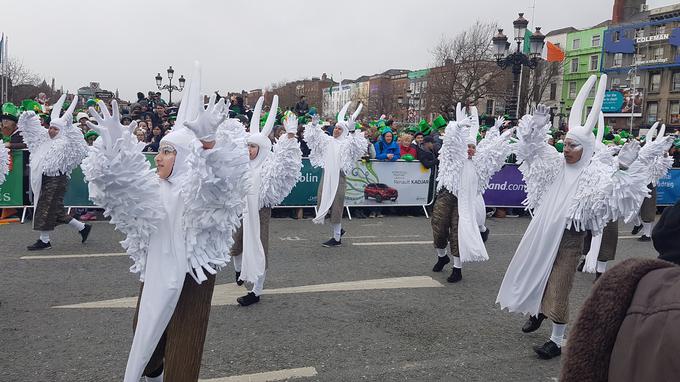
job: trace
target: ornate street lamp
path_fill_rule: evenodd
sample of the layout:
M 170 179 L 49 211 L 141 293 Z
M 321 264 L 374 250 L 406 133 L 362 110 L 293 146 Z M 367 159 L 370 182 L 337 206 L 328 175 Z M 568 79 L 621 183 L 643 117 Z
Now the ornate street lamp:
M 178 81 L 180 86 L 178 87 L 172 84 L 172 82 L 174 75 L 174 70 L 171 65 L 167 70 L 167 74 L 169 82 L 169 84 L 163 85 L 162 84 L 163 79 L 159 72 L 155 78 L 156 84 L 159 90 L 167 90 L 169 93 L 169 106 L 172 106 L 172 91 L 182 91 L 185 85 L 186 80 L 184 78 L 182 74 Z
M 498 33 L 492 38 L 494 56 L 499 67 L 504 70 L 511 66 L 513 77 L 513 90 L 512 97 L 506 108 L 506 112 L 513 121 L 517 119 L 519 95 L 519 84 L 521 71 L 523 66 L 534 70 L 541 59 L 544 43 L 545 36 L 540 32 L 541 27 L 537 27 L 535 31 L 529 40 L 529 55 L 522 52 L 521 45 L 524 39 L 529 21 L 523 17 L 524 13 L 519 13 L 519 17 L 513 22 L 514 38 L 516 45 L 516 50 L 509 54 L 511 44 L 508 40 L 507 36 L 503 34 L 503 29 L 498 29 Z

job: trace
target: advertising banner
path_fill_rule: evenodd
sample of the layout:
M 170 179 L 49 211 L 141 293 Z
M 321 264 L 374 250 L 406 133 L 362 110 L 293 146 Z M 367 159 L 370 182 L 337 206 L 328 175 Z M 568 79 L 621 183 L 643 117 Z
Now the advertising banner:
M 487 207 L 501 207 L 524 208 L 522 202 L 526 197 L 526 186 L 517 165 L 511 164 L 506 164 L 503 168 L 492 177 L 489 183 L 489 187 L 483 195 L 484 200 Z
M 670 170 L 664 177 L 660 179 L 657 185 L 657 205 L 674 205 L 680 198 L 680 169 L 675 168 Z
M 24 154 L 22 150 L 13 150 L 10 154 L 10 170 L 6 177 L 5 182 L 0 187 L 0 207 L 18 207 L 23 206 L 23 193 L 24 187 L 23 183 L 24 169 Z

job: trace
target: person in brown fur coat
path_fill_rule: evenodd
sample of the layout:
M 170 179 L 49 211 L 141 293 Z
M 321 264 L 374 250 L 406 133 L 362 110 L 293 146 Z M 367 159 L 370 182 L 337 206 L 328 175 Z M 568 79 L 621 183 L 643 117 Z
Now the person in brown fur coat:
M 609 270 L 600 278 L 580 311 L 579 316 L 569 337 L 562 368 L 560 382 L 613 381 L 676 381 L 680 379 L 680 363 L 675 362 L 674 355 L 680 353 L 680 265 L 680 247 L 676 239 L 680 233 L 680 201 L 674 206 L 666 210 L 655 227 L 652 236 L 654 246 L 660 254 L 659 259 L 628 259 Z

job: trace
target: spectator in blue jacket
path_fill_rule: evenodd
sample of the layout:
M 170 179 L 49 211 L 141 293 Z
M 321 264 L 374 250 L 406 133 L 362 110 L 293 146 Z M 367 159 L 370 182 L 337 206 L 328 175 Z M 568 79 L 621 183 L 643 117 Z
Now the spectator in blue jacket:
M 400 158 L 400 149 L 398 144 L 394 139 L 394 134 L 390 128 L 385 128 L 382 133 L 380 139 L 375 143 L 376 159 L 386 161 L 395 161 Z

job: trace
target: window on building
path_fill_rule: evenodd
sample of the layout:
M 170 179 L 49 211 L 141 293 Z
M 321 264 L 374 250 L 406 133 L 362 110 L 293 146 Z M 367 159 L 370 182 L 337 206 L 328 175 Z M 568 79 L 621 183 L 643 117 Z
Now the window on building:
M 493 99 L 488 99 L 486 102 L 486 109 L 485 113 L 488 115 L 493 115 L 494 113 L 494 103 L 495 103 Z
M 680 91 L 680 72 L 674 72 L 672 76 L 672 85 L 671 90 L 674 91 Z
M 648 102 L 647 105 L 647 124 L 651 124 L 655 123 L 658 119 L 658 103 L 656 102 Z
M 622 60 L 623 54 L 621 53 L 617 53 L 614 55 L 614 59 L 613 66 L 616 67 L 621 67 L 622 65 Z
M 590 58 L 590 70 L 593 71 L 598 70 L 598 60 L 599 56 L 597 55 L 591 55 Z
M 580 39 L 574 39 L 572 42 L 572 49 L 579 49 L 580 47 Z
M 599 47 L 601 42 L 600 43 L 601 37 L 600 35 L 594 35 L 592 38 L 592 47 Z
M 575 73 L 578 72 L 579 66 L 579 59 L 577 58 L 573 58 L 571 61 L 571 73 Z
M 680 125 L 680 101 L 670 101 L 669 106 L 669 119 L 668 119 L 671 125 Z
M 588 97 L 589 98 L 594 98 L 597 90 L 597 86 L 593 86 L 589 92 Z
M 658 92 L 660 91 L 661 79 L 661 74 L 659 73 L 651 73 L 650 76 L 649 91 L 652 92 Z
M 621 83 L 621 79 L 619 78 L 613 78 L 612 81 L 612 88 L 616 88 L 620 87 Z
M 552 101 L 556 100 L 557 88 L 557 83 L 553 82 L 550 86 L 550 98 L 548 98 Z
M 659 46 L 654 49 L 654 59 L 659 59 L 664 57 L 664 48 L 663 46 Z
M 633 79 L 633 87 L 639 87 L 641 78 L 640 75 L 636 75 Z
M 644 37 L 645 33 L 644 29 L 642 28 L 638 29 L 636 29 L 635 34 L 635 38 Z
M 657 35 L 666 33 L 666 26 L 664 25 L 659 25 L 656 27 L 655 34 Z
M 573 82 L 569 82 L 569 84 L 568 95 L 570 99 L 575 99 L 577 94 L 577 86 L 576 82 L 572 81 Z
M 616 31 L 615 33 L 614 31 L 613 37 L 613 41 L 615 42 L 619 42 L 621 37 L 621 35 L 620 31 Z

